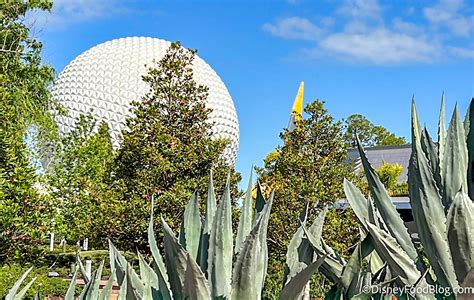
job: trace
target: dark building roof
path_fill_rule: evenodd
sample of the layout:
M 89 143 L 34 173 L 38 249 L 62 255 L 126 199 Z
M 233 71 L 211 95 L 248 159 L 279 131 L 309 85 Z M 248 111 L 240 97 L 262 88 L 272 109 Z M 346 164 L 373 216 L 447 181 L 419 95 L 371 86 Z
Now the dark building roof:
M 379 168 L 382 164 L 384 162 L 391 164 L 399 164 L 403 167 L 403 171 L 399 178 L 399 182 L 407 181 L 407 176 L 409 161 L 411 154 L 411 144 L 406 144 L 404 145 L 383 146 L 369 147 L 365 148 L 365 152 L 369 161 L 374 168 Z M 348 154 L 349 160 L 355 164 L 355 172 L 359 172 L 362 170 L 362 166 L 358 150 L 356 148 L 352 148 L 348 150 Z
M 403 210 L 411 210 L 411 205 L 409 197 L 405 196 L 399 196 L 397 197 L 392 197 L 392 202 L 395 206 L 395 207 L 398 211 Z M 336 200 L 335 207 L 337 209 L 345 209 L 349 207 L 350 207 L 348 200 L 344 198 L 337 201 Z

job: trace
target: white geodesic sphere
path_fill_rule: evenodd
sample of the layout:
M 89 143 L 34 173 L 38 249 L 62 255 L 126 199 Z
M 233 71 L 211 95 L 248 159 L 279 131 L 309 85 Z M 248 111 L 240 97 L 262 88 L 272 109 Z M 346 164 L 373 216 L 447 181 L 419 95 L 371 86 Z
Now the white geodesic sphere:
M 118 147 L 120 143 L 121 130 L 125 128 L 125 121 L 130 115 L 131 101 L 138 101 L 146 94 L 149 89 L 148 85 L 142 81 L 142 76 L 147 73 L 147 66 L 153 66 L 153 61 L 161 59 L 165 54 L 171 42 L 155 38 L 143 37 L 127 37 L 106 42 L 98 45 L 84 52 L 65 67 L 56 80 L 52 90 L 53 97 L 68 109 L 68 116 L 57 116 L 60 131 L 65 133 L 71 130 L 80 114 L 90 113 L 99 121 L 105 121 L 109 124 L 112 140 L 114 147 Z M 206 106 L 213 109 L 208 120 L 214 123 L 212 130 L 212 137 L 223 137 L 230 140 L 230 145 L 225 151 L 224 156 L 229 163 L 234 165 L 239 145 L 239 129 L 236 111 L 231 97 L 225 85 L 213 69 L 203 60 L 196 55 L 193 65 L 194 78 L 197 83 L 207 86 L 209 90 Z

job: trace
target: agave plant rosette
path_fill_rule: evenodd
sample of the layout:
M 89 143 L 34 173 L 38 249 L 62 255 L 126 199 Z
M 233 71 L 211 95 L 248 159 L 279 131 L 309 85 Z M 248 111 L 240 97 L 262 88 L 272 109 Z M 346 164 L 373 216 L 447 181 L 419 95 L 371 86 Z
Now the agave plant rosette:
M 463 123 L 456 107 L 446 132 L 444 118 L 444 99 L 443 97 L 439 121 L 438 142 L 434 143 L 426 128 L 420 128 L 414 100 L 412 106 L 412 149 L 408 173 L 409 194 L 412 211 L 421 244 L 417 246 L 406 228 L 389 195 L 370 164 L 359 142 L 358 148 L 369 189 L 369 199 L 352 183 L 345 179 L 344 190 L 348 201 L 359 221 L 361 238 L 347 262 L 326 245 L 321 236 L 321 225 L 324 221 L 325 211 L 323 210 L 314 223 L 309 227 L 303 220 L 289 247 L 287 259 L 288 268 L 287 273 L 291 274 L 314 259 L 311 255 L 326 257 L 318 270 L 334 283 L 333 288 L 325 297 L 329 299 L 349 298 L 364 299 L 379 299 L 382 295 L 374 291 L 382 291 L 382 287 L 398 287 L 398 296 L 422 299 L 465 297 L 455 294 L 456 290 L 474 293 L 474 201 L 474 100 L 472 100 Z M 295 259 L 295 254 L 300 253 L 304 248 L 307 254 Z M 391 298 L 390 293 L 383 296 Z

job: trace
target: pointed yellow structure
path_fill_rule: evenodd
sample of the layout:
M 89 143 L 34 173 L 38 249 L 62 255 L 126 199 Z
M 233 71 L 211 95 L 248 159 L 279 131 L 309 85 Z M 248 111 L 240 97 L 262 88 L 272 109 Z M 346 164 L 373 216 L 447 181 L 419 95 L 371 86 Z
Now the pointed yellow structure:
M 304 86 L 304 82 L 301 82 L 294 102 L 290 118 L 290 122 L 289 123 L 288 128 L 290 131 L 294 129 L 296 122 L 300 121 L 302 119 L 303 107 Z

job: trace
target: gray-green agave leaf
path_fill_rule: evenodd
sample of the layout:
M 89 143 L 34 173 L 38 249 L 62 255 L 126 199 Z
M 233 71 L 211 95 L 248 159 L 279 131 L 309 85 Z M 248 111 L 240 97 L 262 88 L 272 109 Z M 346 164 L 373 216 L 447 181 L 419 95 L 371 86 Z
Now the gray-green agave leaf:
M 462 188 L 467 191 L 467 171 L 468 157 L 464 127 L 459 115 L 458 110 L 456 105 L 448 130 L 446 140 L 446 144 L 442 169 L 443 186 L 442 201 L 446 211 L 448 210 L 451 203 L 454 199 L 458 191 Z
M 465 119 L 464 124 L 466 137 L 466 141 L 468 150 L 468 171 L 467 175 L 468 187 L 468 193 L 471 199 L 474 199 L 474 98 L 472 98 Z
M 327 257 L 323 256 L 317 260 L 309 265 L 304 269 L 293 277 L 288 283 L 282 290 L 279 298 L 280 300 L 293 299 L 299 299 L 301 292 L 304 288 L 307 283 L 322 264 Z
M 36 278 L 33 278 L 30 282 L 23 287 L 14 297 L 13 299 L 16 300 L 22 300 L 34 282 L 35 282 Z
M 194 193 L 186 206 L 179 236 L 180 243 L 192 256 L 195 260 L 197 257 L 199 248 L 199 244 L 201 240 L 201 219 L 199 211 L 198 197 L 196 193 Z
M 183 290 L 184 298 L 185 299 L 206 300 L 211 299 L 210 289 L 208 283 L 204 274 L 201 270 L 199 266 L 192 257 L 188 253 L 184 284 Z
M 332 255 L 336 253 L 328 253 L 328 251 L 323 250 L 321 246 L 321 241 L 316 238 L 312 233 L 303 226 L 302 227 L 308 240 L 315 251 L 318 257 L 325 257 L 325 258 L 319 270 L 329 279 L 334 283 L 338 283 L 341 277 L 343 268 L 344 266 L 338 258 Z
M 414 262 L 391 235 L 373 225 L 368 222 L 367 226 L 375 244 L 375 248 L 377 252 L 387 263 L 394 276 L 398 276 L 401 282 L 398 282 L 402 285 L 414 285 L 421 276 L 420 272 L 417 269 Z M 427 284 L 423 281 L 423 286 Z
M 368 219 L 368 204 L 367 200 L 362 193 L 356 186 L 346 179 L 344 179 L 344 191 L 347 199 L 350 205 L 358 219 L 361 226 L 365 233 L 368 232 L 365 225 Z
M 77 276 L 77 270 L 76 270 L 71 280 L 68 288 L 65 295 L 64 300 L 74 300 L 75 291 Z
M 233 251 L 233 241 L 232 224 L 230 187 L 227 183 L 221 200 L 217 208 L 213 226 L 210 237 L 208 255 L 208 278 L 210 285 L 212 297 L 229 297 L 231 292 L 232 261 Z
M 80 294 L 82 295 L 82 299 L 86 300 L 91 299 L 98 299 L 99 297 L 99 288 L 102 275 L 102 271 L 104 266 L 104 261 L 102 261 L 99 266 L 99 268 L 95 271 L 94 272 L 93 276 L 91 276 L 91 280 L 87 283 L 83 290 L 84 291 Z
M 411 205 L 413 214 L 420 238 L 425 250 L 426 255 L 435 273 L 440 284 L 446 287 L 453 287 L 457 285 L 455 277 L 453 264 L 449 256 L 449 247 L 446 238 L 446 220 L 437 184 L 433 175 L 433 170 L 430 165 L 429 157 L 422 149 L 422 137 L 415 129 L 420 125 L 412 123 L 412 153 L 410 158 L 408 178 Z M 412 116 L 412 122 L 417 121 L 416 109 L 413 103 Z M 424 138 L 430 138 L 425 136 Z
M 244 299 L 260 299 L 261 289 L 262 287 L 257 283 L 262 279 L 258 278 L 258 265 L 260 265 L 259 261 L 261 258 L 262 247 L 259 236 L 263 222 L 261 218 L 255 225 L 250 233 L 247 237 L 243 245 L 241 250 L 237 256 L 236 262 L 233 270 L 232 285 L 232 292 L 231 299 L 235 300 Z
M 391 235 L 395 238 L 402 248 L 413 260 L 417 258 L 417 253 L 406 228 L 402 220 L 384 186 L 376 174 L 369 162 L 361 145 L 359 140 L 357 138 L 357 144 L 362 163 L 369 186 L 369 189 L 378 210 L 385 223 L 386 224 Z
M 209 241 L 215 215 L 217 207 L 213 181 L 213 173 L 211 169 L 209 177 L 208 189 L 206 205 L 206 210 L 203 230 L 201 238 L 198 263 L 205 274 L 207 274 L 208 266 L 208 261 Z
M 243 201 L 241 210 L 235 243 L 235 253 L 237 254 L 242 246 L 247 236 L 252 229 L 253 223 L 253 210 L 252 187 L 253 189 L 252 180 L 252 171 L 250 175 L 247 191 L 246 195 Z
M 17 294 L 17 292 L 21 285 L 33 268 L 34 267 L 30 267 L 27 271 L 23 273 L 21 277 L 17 280 L 13 286 L 9 291 L 5 298 L 5 300 L 14 300 Z
M 178 240 L 174 235 L 171 229 L 163 218 L 161 218 L 162 227 L 164 234 L 164 238 L 163 238 L 167 272 L 168 274 L 170 286 L 174 297 L 178 299 L 183 299 L 183 290 L 185 274 L 187 263 L 187 253 L 183 247 L 179 244 Z
M 159 293 L 164 300 L 168 300 L 172 299 L 172 294 L 168 279 L 168 275 L 166 269 L 163 259 L 159 251 L 156 240 L 154 232 L 154 216 L 153 211 L 154 201 L 152 196 L 150 219 L 148 230 L 148 241 L 149 245 L 153 258 L 153 264 L 155 271 L 158 278 L 159 286 Z
M 474 204 L 467 194 L 462 191 L 459 191 L 450 207 L 447 218 L 447 234 L 449 242 L 451 255 L 455 270 L 457 279 L 459 283 L 463 282 L 466 276 L 474 266 Z

